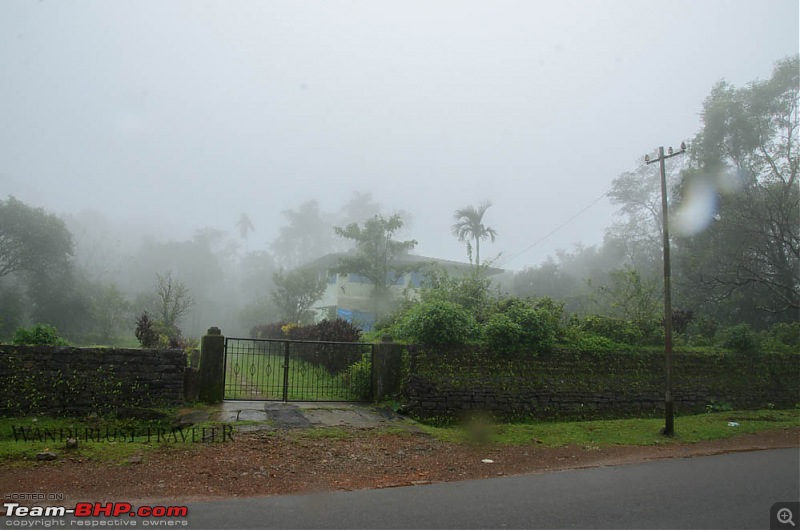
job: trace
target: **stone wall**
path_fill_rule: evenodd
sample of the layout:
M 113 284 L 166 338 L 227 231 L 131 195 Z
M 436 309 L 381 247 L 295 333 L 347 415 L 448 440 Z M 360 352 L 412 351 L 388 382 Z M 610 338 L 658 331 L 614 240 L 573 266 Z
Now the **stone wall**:
M 80 415 L 92 413 L 105 414 L 126 407 L 150 407 L 179 404 L 184 401 L 184 373 L 187 363 L 183 350 L 152 350 L 0 345 L 0 414 L 7 416 L 30 414 L 57 414 Z
M 447 421 L 475 411 L 484 411 L 501 418 L 591 418 L 657 414 L 663 412 L 664 392 L 664 353 L 577 354 L 564 351 L 536 355 L 487 353 L 477 349 L 431 349 L 412 347 L 410 351 L 410 375 L 405 387 L 406 407 L 415 417 Z M 739 408 L 792 407 L 800 402 L 800 355 L 779 355 L 749 356 L 738 354 L 674 353 L 674 395 L 676 413 L 703 412 L 708 406 L 717 407 L 728 405 Z

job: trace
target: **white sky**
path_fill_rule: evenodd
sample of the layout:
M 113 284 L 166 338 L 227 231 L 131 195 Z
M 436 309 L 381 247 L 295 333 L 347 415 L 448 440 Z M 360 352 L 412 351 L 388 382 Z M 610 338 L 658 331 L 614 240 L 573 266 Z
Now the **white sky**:
M 450 234 L 453 210 L 488 199 L 495 203 L 484 219 L 500 233 L 497 243 L 484 245 L 482 255 L 515 255 L 605 192 L 615 177 L 659 145 L 676 145 L 698 132 L 702 101 L 721 77 L 738 86 L 770 75 L 774 61 L 798 51 L 798 4 L 797 0 L 610 1 L 320 1 L 41 1 L 3 0 L 0 4 L 0 197 L 11 195 L 59 214 L 94 209 L 117 222 L 142 221 L 166 238 L 187 238 L 198 227 L 209 225 L 234 232 L 240 211 L 249 213 L 256 227 L 249 249 L 266 249 L 284 220 L 278 212 L 317 198 L 324 210 L 337 210 L 356 191 L 370 191 L 387 211 L 406 209 L 415 219 L 406 235 L 419 240 L 419 254 L 463 260 L 466 251 Z M 513 270 L 538 263 L 556 249 L 600 242 L 614 210 L 605 199 L 546 241 L 507 264 Z

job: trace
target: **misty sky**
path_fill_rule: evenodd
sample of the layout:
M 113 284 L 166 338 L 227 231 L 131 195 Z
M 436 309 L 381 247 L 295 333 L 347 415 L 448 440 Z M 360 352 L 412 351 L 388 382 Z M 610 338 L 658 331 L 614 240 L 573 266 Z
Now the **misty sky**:
M 698 132 L 702 101 L 721 77 L 738 86 L 770 75 L 774 61 L 798 51 L 798 4 L 797 0 L 661 1 L 317 1 L 1 1 L 0 6 L 0 197 L 11 195 L 60 215 L 95 209 L 120 225 L 136 223 L 166 239 L 186 239 L 202 225 L 234 231 L 240 212 L 248 212 L 255 226 L 249 250 L 267 249 L 283 220 L 280 211 L 317 198 L 323 210 L 337 211 L 355 191 L 371 192 L 387 211 L 408 210 L 414 222 L 405 235 L 419 239 L 418 254 L 464 260 L 465 248 L 450 235 L 453 210 L 488 199 L 494 203 L 485 220 L 500 233 L 497 243 L 484 245 L 481 256 L 514 256 L 608 190 L 613 179 L 659 145 L 676 145 Z M 571 248 L 577 241 L 596 245 L 612 220 L 613 208 L 605 199 L 546 241 L 504 265 L 513 270 L 538 263 L 558 248 Z

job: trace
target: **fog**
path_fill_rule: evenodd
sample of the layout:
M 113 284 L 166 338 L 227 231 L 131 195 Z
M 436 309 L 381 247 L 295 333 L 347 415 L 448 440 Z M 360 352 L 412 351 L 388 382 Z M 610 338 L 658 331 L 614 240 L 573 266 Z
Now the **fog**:
M 203 226 L 225 231 L 243 247 L 235 225 L 244 211 L 256 229 L 246 238 L 248 251 L 268 251 L 287 219 L 280 213 L 314 199 L 332 219 L 356 193 L 370 193 L 385 214 L 403 210 L 410 220 L 402 235 L 418 240 L 417 254 L 466 261 L 465 247 L 450 234 L 455 209 L 489 199 L 493 203 L 484 220 L 500 234 L 481 254 L 514 271 L 541 262 L 557 250 L 600 243 L 616 209 L 603 196 L 620 173 L 634 169 L 645 153 L 689 139 L 699 131 L 702 101 L 720 78 L 738 85 L 769 76 L 775 61 L 798 51 L 798 3 L 794 0 L 623 1 L 249 2 L 44 1 L 3 1 L 0 14 L 0 198 L 12 196 L 70 220 L 82 247 L 115 248 L 118 256 L 93 257 L 98 275 L 105 258 L 110 281 L 122 256 L 140 251 L 144 235 L 155 241 L 188 240 Z
M 449 233 L 454 209 L 489 198 L 496 205 L 488 218 L 501 234 L 491 252 L 514 255 L 607 190 L 612 179 L 658 145 L 677 144 L 696 132 L 701 102 L 714 82 L 723 78 L 737 84 L 768 75 L 773 61 L 798 49 L 798 7 L 795 1 L 651 2 L 234 2 L 44 2 L 4 2 L 0 9 L 1 112 L 0 192 L 59 213 L 97 210 L 117 222 L 144 225 L 160 237 L 186 238 L 198 227 L 208 225 L 231 231 L 241 211 L 249 212 L 255 226 L 252 249 L 266 249 L 282 221 L 279 211 L 316 198 L 325 209 L 337 209 L 356 191 L 370 191 L 386 209 L 406 209 L 413 215 L 419 253 L 464 260 L 464 248 Z M 600 203 L 571 226 L 507 265 L 517 267 L 539 262 L 556 248 L 599 241 L 613 209 Z

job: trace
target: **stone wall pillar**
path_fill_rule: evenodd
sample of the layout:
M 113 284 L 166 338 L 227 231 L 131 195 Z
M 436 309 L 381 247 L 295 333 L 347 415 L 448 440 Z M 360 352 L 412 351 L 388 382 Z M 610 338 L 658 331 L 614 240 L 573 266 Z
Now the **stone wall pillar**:
M 218 327 L 211 327 L 201 340 L 199 375 L 199 401 L 209 404 L 220 403 L 224 397 L 224 366 L 225 338 Z
M 372 382 L 373 398 L 374 401 L 379 401 L 385 397 L 396 394 L 400 391 L 402 382 L 402 356 L 403 346 L 392 342 L 391 337 L 384 337 L 383 342 L 374 345 L 373 356 Z

